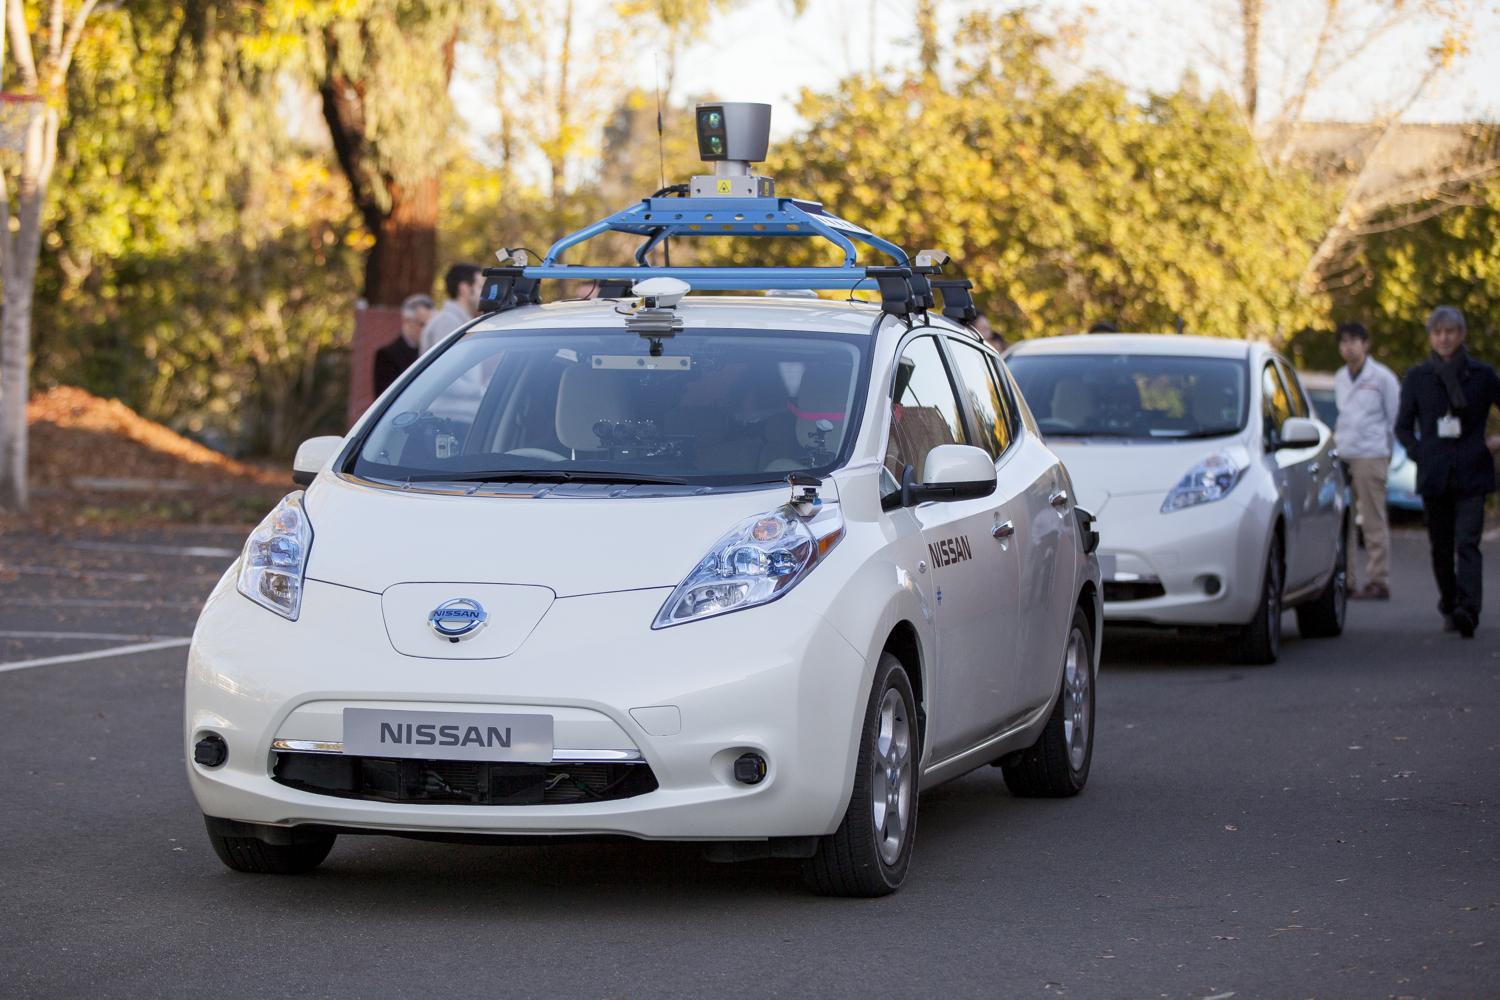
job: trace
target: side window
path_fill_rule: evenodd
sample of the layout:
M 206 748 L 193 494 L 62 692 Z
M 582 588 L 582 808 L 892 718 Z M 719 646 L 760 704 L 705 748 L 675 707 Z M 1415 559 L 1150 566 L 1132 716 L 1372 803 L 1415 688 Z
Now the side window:
M 923 478 L 923 463 L 928 452 L 937 445 L 967 442 L 952 383 L 933 337 L 925 336 L 909 343 L 898 363 L 893 396 L 890 436 L 884 465 L 898 483 L 906 465 L 915 465 L 919 481 Z
M 1311 412 L 1309 402 L 1293 368 L 1283 359 L 1277 359 L 1277 365 L 1288 393 L 1292 415 L 1305 418 L 1310 416 Z
M 1004 403 L 1012 442 L 1021 434 L 1022 420 L 1016 400 L 1020 398 L 1018 389 L 1006 370 L 1002 370 L 1002 363 L 992 355 L 986 355 L 992 377 L 1001 390 L 1001 398 Z
M 1285 421 L 1293 415 L 1290 400 L 1274 365 L 1268 362 L 1264 365 L 1262 373 L 1262 409 L 1265 435 L 1268 441 L 1279 441 L 1281 428 Z
M 1007 401 L 984 352 L 973 345 L 949 338 L 949 349 L 962 385 L 961 393 L 978 432 L 979 439 L 976 443 L 997 458 L 1008 449 L 1013 439 Z

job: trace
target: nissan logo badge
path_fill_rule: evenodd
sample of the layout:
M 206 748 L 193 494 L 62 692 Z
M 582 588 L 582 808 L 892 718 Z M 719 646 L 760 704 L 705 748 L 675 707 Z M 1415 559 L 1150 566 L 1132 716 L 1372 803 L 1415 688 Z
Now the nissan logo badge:
M 468 598 L 455 598 L 442 603 L 428 615 L 428 623 L 436 635 L 452 642 L 457 642 L 474 634 L 487 623 L 488 615 L 479 602 Z

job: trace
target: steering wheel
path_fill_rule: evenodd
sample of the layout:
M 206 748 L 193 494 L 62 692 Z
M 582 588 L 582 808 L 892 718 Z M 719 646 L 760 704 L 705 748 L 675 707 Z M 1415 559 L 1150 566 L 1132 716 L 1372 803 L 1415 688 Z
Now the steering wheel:
M 529 459 L 534 459 L 551 462 L 560 462 L 568 460 L 566 456 L 547 449 L 526 447 L 504 452 L 505 455 Z

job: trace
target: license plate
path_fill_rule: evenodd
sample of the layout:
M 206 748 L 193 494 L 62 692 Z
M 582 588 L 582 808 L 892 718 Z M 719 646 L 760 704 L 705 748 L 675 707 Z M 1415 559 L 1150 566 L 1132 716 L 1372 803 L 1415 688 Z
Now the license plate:
M 1100 554 L 1098 558 L 1101 574 L 1101 578 L 1106 581 L 1110 581 L 1114 579 L 1117 570 L 1118 556 L 1111 554 Z
M 551 762 L 553 754 L 554 721 L 551 715 L 440 712 L 346 708 L 343 712 L 343 747 L 345 754 L 392 758 L 537 762 Z

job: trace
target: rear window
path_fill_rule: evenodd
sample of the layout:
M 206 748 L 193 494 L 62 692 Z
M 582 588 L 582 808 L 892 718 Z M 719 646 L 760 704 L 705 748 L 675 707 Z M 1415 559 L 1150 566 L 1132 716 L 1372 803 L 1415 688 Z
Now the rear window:
M 474 332 L 443 351 L 387 406 L 364 439 L 350 471 L 362 477 L 403 482 L 500 481 L 680 482 L 686 484 L 732 484 L 780 480 L 792 472 L 827 473 L 843 461 L 858 423 L 865 381 L 867 338 L 804 331 L 688 330 L 663 340 L 657 356 L 646 338 L 622 329 L 583 329 Z
M 1245 427 L 1248 393 L 1246 364 L 1242 360 L 1181 356 L 1110 354 L 1020 354 L 1009 356 L 1007 364 L 1043 433 L 1054 436 L 1180 439 L 1231 435 Z

